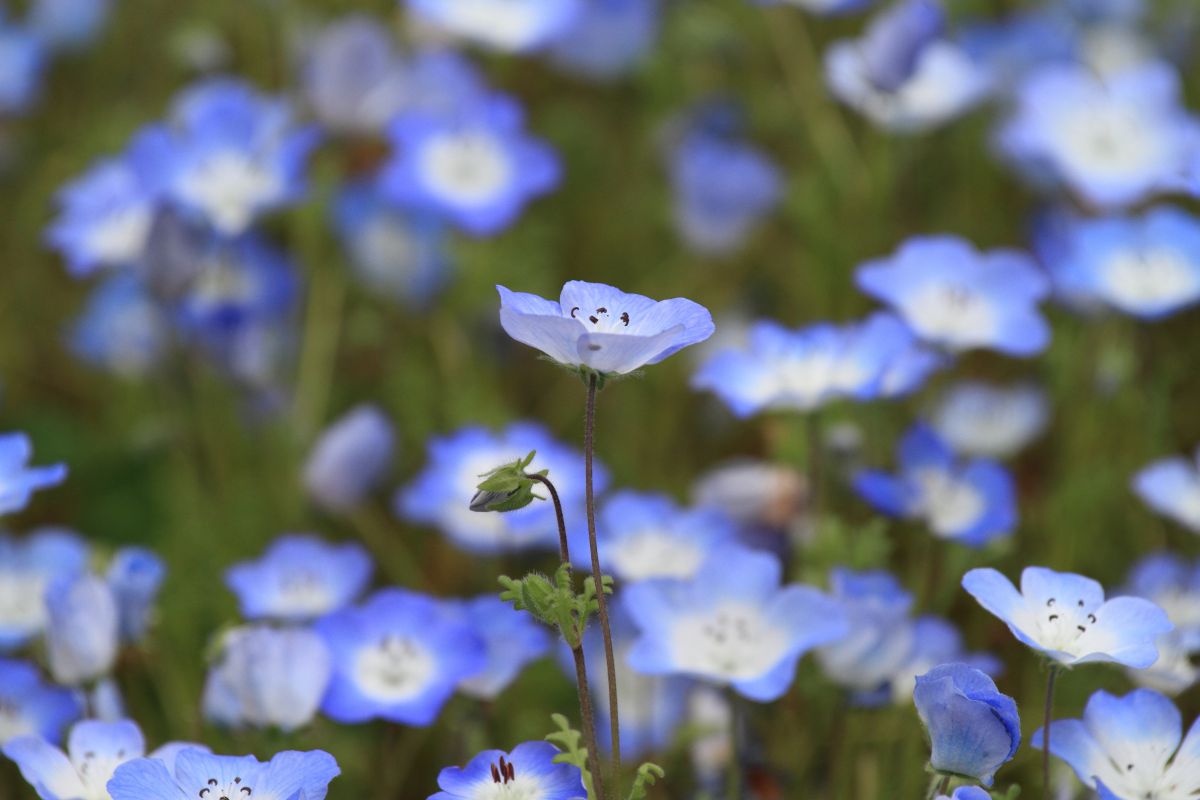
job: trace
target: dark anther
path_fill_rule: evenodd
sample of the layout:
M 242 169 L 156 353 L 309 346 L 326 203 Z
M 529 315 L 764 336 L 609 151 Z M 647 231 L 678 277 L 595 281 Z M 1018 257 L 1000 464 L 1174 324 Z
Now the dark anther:
M 603 307 L 601 307 L 596 309 L 597 314 L 604 314 L 608 313 L 608 312 L 607 308 Z
M 1077 604 L 1079 607 L 1083 607 L 1084 606 L 1084 602 L 1083 599 L 1079 599 L 1077 603 Z
M 1055 603 L 1056 602 L 1055 598 L 1049 598 L 1046 603 L 1047 607 L 1052 607 Z
M 501 783 L 501 777 L 496 765 L 492 763 L 491 768 L 491 775 L 494 783 Z
M 1055 614 L 1051 614 L 1050 616 L 1049 614 L 1049 621 L 1053 621 L 1059 618 L 1059 615 Z
M 93 751 L 87 751 L 84 755 L 85 759 L 91 759 L 95 758 L 95 752 Z
M 599 320 L 598 319 L 597 317 L 593 315 L 594 316 L 589 316 L 589 320 L 594 324 L 597 324 Z
M 204 798 L 211 790 L 208 788 L 204 788 L 199 791 L 199 797 Z
M 251 788 L 249 787 L 243 787 L 242 786 L 241 791 L 244 795 L 249 796 L 252 792 Z
M 235 777 L 234 779 L 234 783 L 236 784 L 240 784 L 241 780 L 241 778 L 239 777 Z
M 1086 632 L 1086 628 L 1084 626 L 1080 625 L 1076 628 L 1081 632 Z
M 515 780 L 515 765 L 510 761 L 507 765 L 506 775 L 508 780 Z
M 623 312 L 620 317 L 620 319 L 626 327 L 629 325 L 630 320 L 628 312 Z
M 1131 771 L 1133 770 L 1135 765 L 1132 763 L 1128 764 L 1127 765 L 1127 771 Z
M 214 778 L 210 778 L 207 782 L 208 786 L 213 786 L 217 785 L 218 781 Z
M 1089 621 L 1093 624 L 1095 624 L 1097 620 L 1095 615 L 1093 614 L 1089 614 L 1088 617 Z
M 593 352 L 601 350 L 602 346 L 598 344 L 593 343 L 588 345 L 588 349 Z
M 576 313 L 579 309 L 579 307 L 574 307 L 571 309 L 570 316 L 573 318 L 575 318 Z

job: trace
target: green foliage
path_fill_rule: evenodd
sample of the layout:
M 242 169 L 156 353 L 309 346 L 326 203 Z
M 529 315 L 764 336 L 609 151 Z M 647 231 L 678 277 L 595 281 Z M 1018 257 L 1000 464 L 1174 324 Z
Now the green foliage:
M 653 786 L 656 781 L 665 777 L 665 770 L 654 763 L 646 762 L 639 766 L 632 786 L 628 795 L 628 800 L 642 800 L 647 797 L 649 786 Z
M 589 576 L 583 582 L 583 592 L 576 593 L 573 583 L 573 572 L 568 564 L 560 564 L 552 579 L 540 573 L 530 573 L 521 579 L 514 579 L 508 576 L 501 576 L 497 579 L 504 589 L 500 594 L 501 599 L 512 604 L 518 610 L 526 610 L 546 624 L 559 630 L 570 647 L 579 647 L 589 616 L 598 611 L 598 600 L 596 596 L 594 579 Z M 611 576 L 604 575 L 602 581 L 605 593 L 612 594 L 614 581 Z
M 503 465 L 481 475 L 484 479 L 477 486 L 478 491 L 471 501 L 471 510 L 483 512 L 504 512 L 516 510 L 527 506 L 534 500 L 545 500 L 532 490 L 537 482 L 526 470 L 536 456 L 536 451 L 532 451 L 525 457 Z M 547 469 L 531 474 L 544 477 L 549 474 Z
M 553 760 L 557 763 L 566 763 L 577 767 L 581 771 L 588 798 L 595 798 L 592 778 L 588 765 L 588 750 L 581 745 L 582 735 L 580 731 L 573 729 L 565 715 L 554 713 L 551 718 L 558 730 L 545 736 L 545 740 L 550 742 L 563 751 Z

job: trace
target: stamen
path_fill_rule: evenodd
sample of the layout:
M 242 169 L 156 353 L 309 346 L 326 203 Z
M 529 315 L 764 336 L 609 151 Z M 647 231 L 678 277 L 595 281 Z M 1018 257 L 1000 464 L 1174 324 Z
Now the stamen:
M 1091 623 L 1094 624 L 1097 622 L 1097 617 L 1093 614 L 1088 614 L 1088 618 Z
M 600 307 L 595 310 L 599 314 L 607 314 L 608 312 L 607 308 L 603 307 Z
M 597 317 L 593 315 L 594 316 L 589 316 L 589 321 L 596 325 L 599 321 Z
M 1052 622 L 1058 619 L 1060 615 L 1054 614 L 1050 614 L 1048 620 Z
M 625 326 L 628 326 L 630 322 L 630 318 L 628 312 L 623 312 L 620 317 L 620 321 L 621 320 Z
M 496 765 L 492 764 L 490 767 L 491 775 L 494 783 L 501 783 L 501 777 Z
M 1048 599 L 1046 603 L 1047 607 L 1051 607 L 1055 604 L 1056 600 L 1053 597 Z
M 576 313 L 579 309 L 580 308 L 576 306 L 571 309 L 570 314 L 571 318 L 576 318 Z

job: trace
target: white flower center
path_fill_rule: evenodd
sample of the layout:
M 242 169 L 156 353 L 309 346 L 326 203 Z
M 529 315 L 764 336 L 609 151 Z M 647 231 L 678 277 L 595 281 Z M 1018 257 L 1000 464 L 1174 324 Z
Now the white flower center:
M 633 581 L 659 577 L 684 579 L 692 577 L 700 567 L 704 554 L 702 550 L 690 541 L 665 530 L 649 529 L 634 533 L 609 546 L 615 572 L 623 579 Z
M 1078 641 L 1097 621 L 1095 614 L 1096 608 L 1085 603 L 1084 599 L 1052 597 L 1048 599 L 1042 608 L 1033 610 L 1037 636 L 1034 638 L 1044 646 L 1076 657 L 1086 655 Z
M 1160 126 L 1147 119 L 1138 108 L 1113 102 L 1103 102 L 1089 105 L 1079 105 L 1064 110 L 1059 119 L 1059 125 L 1053 130 L 1051 144 L 1055 150 L 1055 156 L 1072 174 L 1114 178 L 1135 176 L 1153 168 L 1161 159 L 1161 153 L 1164 148 Z
M 1109 299 L 1119 306 L 1132 309 L 1153 308 L 1187 302 L 1195 298 L 1200 291 L 1200 271 L 1175 249 L 1168 247 L 1158 247 L 1149 249 L 1118 252 L 1103 266 L 1103 284 Z
M 80 754 L 72 753 L 70 760 L 85 790 L 85 800 L 111 800 L 106 786 L 118 766 L 134 758 L 141 757 L 141 753 L 129 753 L 122 749 L 112 754 L 99 754 L 89 751 Z M 230 795 L 231 800 L 235 797 Z
M 384 702 L 402 702 L 419 696 L 435 673 L 436 661 L 421 645 L 406 637 L 386 636 L 377 642 L 364 648 L 357 657 L 354 670 L 360 690 L 369 697 Z
M 468 37 L 506 49 L 516 49 L 526 46 L 536 39 L 541 30 L 545 4 L 543 0 L 456 0 L 445 4 L 443 15 L 445 26 L 457 34 Z
M 231 781 L 224 785 L 220 784 L 217 778 L 208 778 L 205 787 L 199 790 L 198 797 L 202 800 L 246 800 L 253 797 L 253 787 L 246 785 L 241 776 L 235 776 Z
M 37 733 L 36 728 L 31 723 L 15 700 L 10 698 L 0 697 L 0 744 L 4 744 L 15 737 Z
M 370 277 L 391 287 L 399 288 L 404 286 L 403 280 L 412 264 L 419 256 L 420 249 L 404 225 L 385 214 L 377 214 L 367 221 L 353 245 L 360 264 Z
M 307 616 L 316 616 L 331 610 L 336 605 L 336 600 L 326 580 L 319 574 L 307 571 L 298 571 L 282 576 L 278 586 L 280 609 L 292 613 L 303 614 Z
M 566 315 L 581 322 L 587 331 L 605 333 L 648 333 L 639 330 L 637 324 L 631 329 L 631 324 L 638 321 L 630 312 L 619 309 L 611 309 L 605 306 L 601 306 L 594 309 L 587 309 L 576 306 L 568 309 L 563 307 L 562 312 Z
M 44 597 L 47 580 L 45 575 L 27 572 L 9 571 L 0 571 L 0 627 L 12 629 L 31 634 L 41 630 L 45 624 L 46 616 Z
M 537 776 L 524 773 L 518 773 L 514 764 L 501 757 L 498 762 L 491 764 L 490 777 L 481 780 L 473 787 L 469 797 L 473 800 L 539 800 L 545 796 L 545 792 Z
M 217 228 L 226 233 L 235 234 L 244 231 L 250 224 L 257 210 L 278 196 L 283 189 L 279 175 L 251 158 L 247 153 L 235 151 L 223 151 L 211 155 L 197 164 L 181 178 L 178 190 L 183 198 L 203 211 Z
M 969 287 L 952 283 L 932 284 L 917 293 L 905 302 L 904 317 L 923 338 L 941 341 L 953 348 L 964 348 L 987 343 L 993 337 L 997 322 L 993 308 L 989 301 Z
M 512 181 L 514 166 L 502 144 L 487 131 L 466 129 L 437 136 L 424 144 L 419 153 L 419 171 L 424 181 L 435 195 L 455 205 L 466 206 L 483 206 L 494 200 Z
M 950 471 L 939 469 L 921 469 L 915 477 L 920 489 L 919 511 L 936 535 L 944 538 L 958 535 L 977 522 L 986 510 L 986 501 L 977 489 Z
M 253 296 L 255 287 L 253 282 L 245 271 L 236 268 L 222 261 L 218 261 L 209 265 L 197 276 L 191 288 L 190 297 L 192 303 L 204 309 L 210 309 L 229 304 L 241 304 L 246 302 Z
M 105 263 L 122 265 L 130 263 L 140 257 L 144 249 L 152 225 L 153 217 L 150 207 L 137 205 L 112 210 L 102 221 L 92 227 L 87 236 L 87 248 Z
M 802 410 L 810 410 L 820 405 L 834 388 L 836 360 L 830 353 L 819 351 L 802 356 L 791 356 L 777 361 L 759 373 L 759 379 L 747 390 L 758 400 L 777 408 L 796 408 Z
M 754 679 L 761 676 L 775 666 L 787 651 L 788 639 L 783 632 L 764 618 L 760 609 L 735 603 L 725 603 L 708 612 L 680 619 L 671 633 L 672 650 L 682 671 L 709 675 L 730 680 Z

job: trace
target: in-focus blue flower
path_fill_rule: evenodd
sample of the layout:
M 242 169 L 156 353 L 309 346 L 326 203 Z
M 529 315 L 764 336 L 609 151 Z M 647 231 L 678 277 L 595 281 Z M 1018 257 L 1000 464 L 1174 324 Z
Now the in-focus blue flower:
M 458 688 L 464 694 L 486 700 L 495 699 L 520 673 L 527 664 L 549 653 L 552 641 L 547 628 L 527 612 L 513 609 L 511 605 L 492 595 L 483 595 L 462 602 L 459 609 L 486 649 L 486 667 L 479 673 L 461 681 Z
M 1045 392 L 1035 384 L 1022 383 L 1004 387 L 977 381 L 959 381 L 951 386 L 941 395 L 931 415 L 931 423 L 938 436 L 956 452 L 965 455 L 987 456 L 999 458 L 1014 455 L 1035 440 L 1045 430 L 1049 415 L 1048 401 Z
M 890 516 L 921 520 L 936 537 L 958 541 L 973 547 L 980 547 L 999 537 L 1009 534 L 1017 522 L 1016 490 L 1012 476 L 999 463 L 985 459 L 961 461 L 931 429 L 918 423 L 905 434 L 898 446 L 899 474 L 891 474 L 876 470 L 862 470 L 855 474 L 853 482 L 856 492 L 879 511 Z
M 31 662 L 0 658 L 0 744 L 5 744 L 18 736 L 35 735 L 52 742 L 60 741 L 64 728 L 82 713 L 75 691 L 54 685 L 43 680 L 36 667 Z
M 1172 695 L 1178 694 L 1196 683 L 1200 676 L 1200 670 L 1191 660 L 1193 655 L 1200 651 L 1200 564 L 1189 563 L 1171 553 L 1159 552 L 1144 557 L 1133 566 L 1124 588 L 1128 594 L 1145 598 L 1163 608 L 1175 629 L 1160 636 L 1157 642 L 1159 657 L 1149 668 L 1128 670 L 1129 677 L 1138 684 Z
M 687 133 L 670 154 L 670 172 L 674 195 L 673 212 L 676 228 L 689 247 L 702 254 L 721 255 L 734 251 L 744 243 L 758 222 L 775 208 L 782 195 L 783 183 L 779 168 L 761 151 L 736 139 L 703 130 Z
M 449 767 L 442 770 L 437 778 L 440 791 L 430 796 L 429 800 L 492 800 L 496 798 L 519 798 L 523 800 L 576 800 L 586 795 L 579 768 L 569 764 L 554 762 L 559 750 L 548 742 L 534 741 L 520 744 L 509 753 L 497 749 L 480 752 L 464 767 Z
M 707 339 L 716 330 L 707 308 L 681 297 L 657 302 L 642 295 L 626 293 L 609 285 L 570 280 L 564 285 L 558 302 L 497 286 L 501 299 L 500 321 L 503 328 L 513 339 L 540 350 L 556 362 L 605 374 L 625 374 L 659 362 L 682 349 Z
M 958 45 L 944 38 L 945 14 L 937 0 L 900 0 L 873 20 L 862 37 L 856 40 L 834 42 L 825 55 L 825 75 L 831 92 L 842 102 L 854 108 L 885 129 L 906 133 L 924 131 L 942 124 L 964 113 L 984 99 L 991 88 L 990 76 Z
M 40 91 L 46 57 L 42 43 L 35 33 L 26 27 L 5 19 L 4 14 L 0 12 L 0 113 L 7 115 L 19 114 L 25 111 L 35 102 Z
M 47 617 L 44 599 L 48 588 L 56 583 L 78 576 L 86 570 L 89 557 L 89 547 L 75 532 L 56 528 L 40 528 L 24 538 L 15 538 L 6 533 L 0 533 L 0 652 L 21 647 L 42 631 Z
M 1132 483 L 1135 492 L 1153 510 L 1172 519 L 1195 533 L 1200 533 L 1200 449 L 1194 459 L 1178 456 L 1157 461 L 1140 470 L 1134 477 Z
M 1154 663 L 1158 655 L 1155 643 L 1159 636 L 1172 630 L 1173 626 L 1162 609 L 1146 599 L 1123 596 L 1105 600 L 1103 587 L 1094 580 L 1077 574 L 1056 572 L 1042 567 L 1027 567 L 1022 571 L 1020 592 L 999 572 L 990 568 L 972 569 L 963 576 L 962 585 L 984 608 L 1005 622 L 1019 641 L 1065 666 L 1091 662 L 1113 662 L 1136 668 L 1145 668 Z
M 1051 64 L 1030 75 L 1017 90 L 1015 112 L 1000 131 L 998 142 L 1002 151 L 1022 169 L 1043 183 L 1047 175 L 1067 187 L 1092 206 L 1112 209 L 1140 202 L 1179 178 L 1193 150 L 1198 127 L 1180 103 L 1179 79 L 1172 65 L 1153 61 L 1102 77 L 1084 65 Z
M 480 236 L 494 234 L 513 223 L 530 200 L 552 190 L 561 179 L 558 156 L 547 144 L 526 134 L 523 110 L 515 98 L 495 93 L 453 113 L 416 111 L 400 115 L 389 126 L 388 133 L 393 149 L 390 159 L 382 166 L 377 180 L 385 197 L 407 207 L 423 208 L 441 213 L 469 234 Z
M 1193 725 L 1184 738 L 1180 712 L 1168 698 L 1150 689 L 1137 689 L 1120 698 L 1101 690 L 1089 697 L 1082 719 L 1055 720 L 1051 723 L 1050 752 L 1070 766 L 1082 782 L 1090 788 L 1101 789 L 1101 796 L 1113 800 L 1140 800 L 1147 797 L 1169 799 L 1193 797 L 1200 791 L 1200 726 Z M 1043 748 L 1044 732 L 1040 727 L 1032 736 L 1032 747 Z
M 940 795 L 935 800 L 991 800 L 991 794 L 986 790 L 978 786 L 967 785 L 956 788 L 950 796 Z
M 368 288 L 386 297 L 414 307 L 425 307 L 450 278 L 453 269 L 448 250 L 447 227 L 436 213 L 418 209 L 403 208 L 385 200 L 374 186 L 351 184 L 340 193 L 334 208 L 334 220 L 344 247 L 358 276 Z
M 112 5 L 111 0 L 34 0 L 29 9 L 28 25 L 39 39 L 54 50 L 67 50 L 76 49 L 90 42 L 97 36 L 109 17 Z
M 444 704 L 463 680 L 476 676 L 488 667 L 487 648 L 457 608 L 431 597 L 399 589 L 380 590 L 360 606 L 339 611 L 318 620 L 316 627 L 333 654 L 334 676 L 321 706 L 324 714 L 342 723 L 358 723 L 380 718 L 409 725 L 424 726 L 432 724 Z
M 118 607 L 120 635 L 124 642 L 137 642 L 143 638 L 151 622 L 157 597 L 166 573 L 166 567 L 162 559 L 152 551 L 138 547 L 126 547 L 117 551 L 109 565 L 106 578 Z
M 861 264 L 855 277 L 859 289 L 892 307 L 919 336 L 955 352 L 987 347 L 1013 356 L 1030 356 L 1044 350 L 1050 338 L 1050 328 L 1038 312 L 1037 304 L 1049 293 L 1049 282 L 1028 256 L 1016 250 L 977 251 L 969 242 L 957 237 L 945 235 L 909 238 L 892 256 Z
M 301 78 L 307 100 L 319 122 L 333 130 L 357 134 L 381 133 L 389 119 L 403 108 L 408 91 L 406 67 L 399 53 L 394 36 L 385 26 L 369 15 L 355 12 L 330 23 L 316 35 L 306 48 Z
M 1020 744 L 1020 723 L 1016 704 L 1012 698 L 999 692 L 994 682 L 983 672 L 963 664 L 945 664 L 917 677 L 913 695 L 918 714 L 929 733 L 932 746 L 931 767 L 941 773 L 965 776 L 990 786 L 996 770 L 1014 756 Z
M 74 323 L 70 331 L 70 344 L 73 351 L 91 365 L 122 376 L 139 376 L 146 373 L 161 361 L 169 340 L 169 325 L 160 305 L 151 298 L 140 281 L 132 274 L 122 273 L 109 278 L 93 289 L 82 314 Z
M 240 627 L 227 631 L 222 638 L 220 655 L 210 670 L 204 688 L 203 709 L 208 719 L 230 727 L 252 726 L 292 731 L 307 724 L 317 712 L 332 676 L 332 658 L 321 636 L 306 628 L 273 628 L 266 625 Z
M 107 581 L 89 572 L 71 578 L 60 580 L 48 588 L 45 597 L 47 612 L 45 642 L 50 672 L 58 683 L 74 686 L 92 682 L 108 674 L 114 665 L 120 642 L 120 614 L 116 596 Z
M 872 693 L 885 686 L 904 664 L 914 647 L 914 632 L 910 619 L 913 598 L 890 573 L 879 571 L 856 572 L 837 567 L 830 573 L 830 589 L 832 597 L 843 608 L 848 624 L 848 634 L 816 649 L 815 656 L 827 678 L 859 694 Z
M 272 619 L 294 622 L 311 620 L 350 605 L 363 593 L 370 581 L 373 570 L 371 558 L 362 546 L 356 543 L 329 544 L 312 534 L 286 534 L 276 538 L 260 559 L 234 564 L 225 575 L 226 585 L 237 595 L 242 616 L 249 620 Z
M 659 30 L 660 0 L 593 0 L 582 4 L 571 25 L 555 37 L 549 48 L 549 56 L 554 64 L 568 72 L 598 79 L 609 79 L 625 73 L 635 66 L 652 47 Z
M 56 486 L 64 480 L 67 474 L 67 467 L 62 463 L 41 467 L 28 467 L 32 453 L 31 439 L 23 432 L 0 433 L 0 515 L 21 511 L 27 506 L 34 492 L 46 488 Z
M 329 426 L 314 443 L 304 467 L 303 482 L 310 496 L 321 506 L 331 511 L 349 511 L 361 504 L 370 492 L 379 485 L 391 463 L 395 434 L 391 421 L 377 406 L 364 404 L 352 408 Z
M 685 674 L 718 685 L 729 685 L 741 695 L 763 703 L 784 695 L 794 678 L 797 662 L 806 651 L 845 636 L 850 628 L 841 605 L 815 589 L 797 584 L 781 586 L 782 568 L 777 556 L 731 547 L 716 550 L 691 580 L 653 579 L 624 587 L 628 609 L 641 633 L 627 660 L 636 671 L 654 675 Z
M 535 502 L 519 510 L 501 514 L 472 512 L 468 505 L 484 473 L 537 451 L 529 471 L 548 470 L 563 503 L 568 532 L 584 525 L 584 464 L 582 454 L 554 439 L 544 427 L 535 423 L 517 422 L 498 433 L 472 425 L 447 436 L 431 438 L 428 443 L 428 461 L 424 470 L 395 496 L 395 514 L 408 521 L 436 527 L 462 549 L 481 554 L 509 553 L 523 548 L 557 548 L 559 539 L 554 509 L 550 502 Z M 608 482 L 607 470 L 596 464 L 594 472 L 595 493 L 602 493 Z
M 903 395 L 918 388 L 931 373 L 942 366 L 945 360 L 919 343 L 907 326 L 890 313 L 876 313 L 862 322 L 840 326 L 824 323 L 793 331 L 767 320 L 752 325 L 747 347 L 721 350 L 704 363 L 693 377 L 692 387 L 714 391 L 738 417 L 766 411 L 786 410 L 808 412 L 840 399 L 865 400 Z
M 585 3 L 581 0 L 455 0 L 449 3 L 438 0 L 405 0 L 409 12 L 420 22 L 473 43 L 501 52 L 524 52 L 538 48 L 548 43 L 570 26 Z
M 203 791 L 205 798 L 267 798 L 271 800 L 324 800 L 329 784 L 340 772 L 336 760 L 324 751 L 284 751 L 276 754 L 267 762 L 259 762 L 254 756 L 231 756 L 213 755 L 196 748 L 186 748 L 177 753 L 171 765 L 159 758 L 140 758 L 120 765 L 106 786 L 113 800 L 147 800 L 151 798 L 198 798 Z

